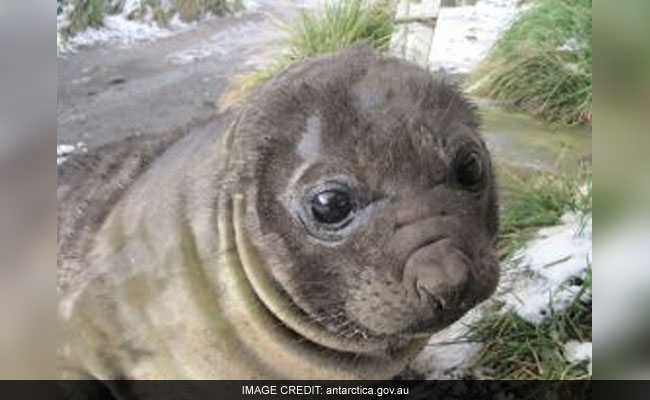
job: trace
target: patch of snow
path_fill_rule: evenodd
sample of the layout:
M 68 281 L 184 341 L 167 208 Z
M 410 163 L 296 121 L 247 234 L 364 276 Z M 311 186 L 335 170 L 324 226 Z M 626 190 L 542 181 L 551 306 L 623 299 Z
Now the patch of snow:
M 468 73 L 481 61 L 498 38 L 511 24 L 518 13 L 517 0 L 478 0 L 474 6 L 449 7 L 442 7 L 439 14 L 432 45 L 430 57 L 430 66 L 434 71 L 441 70 L 451 73 Z
M 72 37 L 65 43 L 61 43 L 57 34 L 58 52 L 63 54 L 74 51 L 78 47 L 95 45 L 101 43 L 109 43 L 124 47 L 130 46 L 137 42 L 150 41 L 170 36 L 191 26 L 191 24 L 180 23 L 180 19 L 174 18 L 170 23 L 169 28 L 163 28 L 159 26 L 153 21 L 136 21 L 130 20 L 123 14 L 116 15 L 107 15 L 104 19 L 104 26 L 100 28 L 88 28 Z
M 268 0 L 244 0 L 243 3 L 245 10 L 250 11 L 256 11 L 260 9 L 264 6 L 272 2 Z
M 122 6 L 122 14 L 124 15 L 128 15 L 137 10 L 141 8 L 142 4 L 141 0 L 125 0 L 123 5 Z
M 288 6 L 292 7 L 296 6 L 307 9 L 315 9 L 322 6 L 327 3 L 332 3 L 337 0 L 243 0 L 244 11 L 258 11 L 266 7 L 284 7 Z M 285 4 L 278 4 L 283 3 Z
M 76 153 L 82 152 L 84 153 L 88 151 L 86 144 L 83 142 L 79 142 L 75 144 L 57 144 L 57 166 L 63 164 L 71 154 Z
M 517 267 L 508 269 L 516 272 L 504 279 L 507 289 L 501 291 L 500 300 L 504 301 L 507 310 L 516 312 L 521 318 L 538 325 L 553 311 L 563 311 L 579 293 L 582 285 L 569 285 L 570 278 L 584 279 L 592 262 L 592 216 L 585 218 L 573 213 L 564 215 L 561 225 L 540 230 L 535 238 L 522 250 L 514 256 L 512 261 Z
M 470 369 L 477 359 L 479 354 L 483 347 L 483 343 L 473 342 L 468 342 L 465 338 L 469 331 L 471 326 L 483 318 L 483 308 L 479 307 L 472 310 L 454 324 L 432 336 L 426 346 L 410 364 L 410 368 L 428 380 L 451 379 L 461 379 L 470 374 Z
M 64 27 L 68 26 L 69 22 L 69 16 L 73 9 L 73 4 L 65 4 L 62 8 L 61 13 L 57 14 L 57 56 L 61 53 L 65 53 L 70 51 L 70 47 L 64 39 L 60 32 Z
M 550 281 L 560 284 L 569 278 L 584 271 L 586 261 L 590 264 L 592 255 L 592 222 L 590 217 L 582 224 L 582 217 L 572 213 L 563 216 L 561 225 L 540 230 L 538 234 L 538 239 L 533 241 L 524 252 L 522 262 L 528 265 L 530 269 Z
M 584 44 L 579 42 L 576 38 L 570 38 L 557 48 L 558 51 L 562 51 L 574 53 L 579 51 L 585 47 L 585 45 Z
M 588 360 L 588 370 L 589 374 L 592 374 L 592 366 L 593 362 L 592 357 L 592 342 L 586 342 L 570 341 L 564 344 L 564 356 L 566 360 L 572 363 L 580 363 Z
M 120 14 L 104 16 L 102 27 L 96 28 L 90 27 L 68 39 L 64 40 L 60 32 L 69 24 L 69 16 L 73 10 L 74 4 L 67 4 L 57 18 L 57 55 L 59 56 L 74 52 L 79 47 L 107 43 L 113 44 L 124 47 L 130 46 L 137 42 L 150 41 L 170 36 L 179 32 L 184 31 L 196 24 L 181 22 L 177 12 L 166 27 L 162 27 L 156 22 L 148 8 L 142 20 L 130 20 L 128 16 L 142 7 L 141 0 L 126 0 L 123 4 Z M 174 6 L 170 0 L 163 0 L 161 6 L 164 10 Z
M 75 148 L 75 146 L 74 145 L 62 144 L 57 146 L 57 156 L 62 156 L 71 153 Z

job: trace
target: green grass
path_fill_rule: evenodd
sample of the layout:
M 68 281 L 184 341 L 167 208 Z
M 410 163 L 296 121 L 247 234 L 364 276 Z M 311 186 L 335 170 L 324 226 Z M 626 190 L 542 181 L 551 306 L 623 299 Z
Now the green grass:
M 483 378 L 516 380 L 527 379 L 557 380 L 572 379 L 591 379 L 586 362 L 574 363 L 567 361 L 563 354 L 564 344 L 570 341 L 592 342 L 592 268 L 590 264 L 580 289 L 569 306 L 561 311 L 552 311 L 540 325 L 535 325 L 523 319 L 513 312 L 505 312 L 485 319 L 474 325 L 465 339 L 472 342 L 482 342 L 484 346 L 475 365 L 476 370 L 482 372 Z
M 541 325 L 533 325 L 512 312 L 495 312 L 493 316 L 484 319 L 474 325 L 464 340 L 485 343 L 474 369 L 480 372 L 481 378 L 500 379 L 590 379 L 585 363 L 572 365 L 563 356 L 563 345 L 570 340 L 591 341 L 592 321 L 592 306 L 589 300 L 592 288 L 592 274 L 590 265 L 583 282 L 579 282 L 581 289 L 569 307 L 561 311 L 553 311 Z M 583 171 L 571 177 L 540 172 L 515 172 L 501 166 L 498 172 L 508 191 L 513 193 L 501 213 L 501 229 L 497 248 L 501 261 L 512 260 L 517 251 L 521 249 L 539 228 L 558 224 L 563 214 L 570 211 L 586 217 L 592 213 L 591 170 Z
M 374 6 L 365 0 L 346 0 L 346 1 L 326 3 L 321 11 L 315 13 L 301 12 L 297 21 L 289 27 L 291 34 L 289 42 L 291 53 L 290 57 L 294 60 L 303 59 L 317 55 L 336 51 L 359 42 L 365 42 L 380 50 L 387 50 L 393 30 L 393 17 L 385 7 L 379 6 Z
M 254 89 L 273 76 L 282 69 L 293 63 L 315 56 L 336 51 L 361 42 L 366 43 L 376 49 L 383 51 L 388 49 L 391 35 L 394 29 L 393 17 L 390 11 L 390 1 L 370 2 L 366 0 L 343 0 L 326 2 L 322 9 L 311 12 L 302 11 L 296 20 L 282 27 L 288 32 L 288 39 L 286 45 L 287 51 L 269 66 L 237 78 L 232 88 L 222 99 L 222 106 L 228 107 L 241 103 Z
M 140 0 L 140 7 L 133 9 L 126 17 L 130 20 L 142 20 L 145 16 L 150 15 L 155 22 L 162 26 L 166 26 L 177 11 L 174 7 L 166 9 L 161 5 L 161 0 Z M 121 10 L 117 10 L 119 13 Z
M 222 16 L 238 10 L 242 8 L 242 4 L 241 0 L 173 0 L 174 9 L 179 13 L 181 20 L 186 21 L 192 21 L 197 19 L 209 12 L 215 15 Z
M 141 0 L 141 6 L 130 13 L 127 17 L 130 19 L 140 19 L 150 13 L 155 21 L 162 25 L 167 25 L 173 16 L 178 14 L 181 20 L 186 21 L 191 21 L 196 20 L 210 12 L 214 15 L 221 16 L 240 10 L 243 6 L 241 0 L 172 0 L 171 7 L 163 7 L 162 0 Z
M 509 312 L 485 319 L 473 327 L 466 340 L 485 343 L 475 367 L 488 377 L 494 379 L 543 379 L 547 380 L 574 379 L 589 379 L 586 363 L 575 364 L 568 362 L 563 355 L 563 345 L 570 340 L 591 341 L 592 317 L 592 301 L 581 301 L 577 295 L 575 301 L 565 310 L 551 315 L 540 325 L 531 324 L 514 313 Z M 591 287 L 591 281 L 584 280 L 583 288 Z
M 592 104 L 592 31 L 591 0 L 536 0 L 531 3 L 531 8 L 524 12 L 504 34 L 470 78 L 470 85 L 476 94 L 495 98 L 505 105 L 519 109 L 553 122 L 568 124 L 591 122 Z M 562 49 L 568 43 L 573 43 L 574 50 Z
M 71 2 L 74 6 L 68 18 L 70 23 L 61 31 L 64 37 L 68 37 L 89 27 L 97 28 L 103 26 L 103 20 L 107 10 L 106 5 L 104 0 L 78 0 Z
M 500 260 L 505 260 L 512 256 L 531 236 L 539 228 L 558 224 L 563 214 L 570 211 L 585 216 L 591 214 L 592 204 L 592 180 L 590 171 L 577 173 L 576 176 L 566 176 L 543 172 L 515 172 L 505 167 L 499 167 L 498 172 L 503 186 L 502 191 L 508 191 L 510 195 L 506 205 L 501 209 L 500 224 L 500 232 L 497 247 Z

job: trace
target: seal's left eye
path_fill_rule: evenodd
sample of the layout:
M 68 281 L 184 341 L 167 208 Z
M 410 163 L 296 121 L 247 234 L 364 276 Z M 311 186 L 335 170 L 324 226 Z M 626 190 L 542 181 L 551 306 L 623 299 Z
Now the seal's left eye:
M 455 179 L 457 183 L 468 189 L 476 189 L 484 179 L 484 169 L 481 157 L 477 152 L 473 151 L 471 152 L 459 155 L 454 164 L 454 169 Z
M 345 220 L 352 212 L 354 205 L 351 197 L 348 192 L 338 189 L 332 189 L 323 191 L 315 195 L 311 200 L 311 207 L 312 213 L 316 221 L 323 224 L 336 224 Z

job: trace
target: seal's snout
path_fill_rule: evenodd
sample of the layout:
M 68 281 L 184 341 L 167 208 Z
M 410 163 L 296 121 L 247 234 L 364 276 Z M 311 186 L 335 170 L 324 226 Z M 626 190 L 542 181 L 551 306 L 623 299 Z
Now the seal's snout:
M 456 302 L 460 294 L 467 283 L 470 272 L 470 264 L 471 260 L 448 240 L 441 240 L 417 250 L 406 263 L 404 274 L 404 282 L 407 289 L 413 290 L 413 295 L 417 296 L 421 301 L 431 303 L 437 308 L 444 309 Z
M 407 290 L 409 297 L 419 311 L 416 319 L 406 327 L 407 331 L 413 332 L 430 332 L 436 328 L 456 318 L 465 311 L 465 295 L 471 275 L 472 262 L 466 254 L 462 251 L 449 239 L 443 239 L 419 248 L 409 258 L 404 268 L 403 283 Z

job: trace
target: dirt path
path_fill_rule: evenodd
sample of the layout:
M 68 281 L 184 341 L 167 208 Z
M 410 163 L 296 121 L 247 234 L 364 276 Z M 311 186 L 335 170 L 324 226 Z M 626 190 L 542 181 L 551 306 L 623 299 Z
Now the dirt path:
M 168 132 L 177 128 L 201 124 L 216 119 L 218 98 L 228 87 L 229 79 L 273 58 L 283 34 L 276 20 L 287 20 L 298 9 L 295 1 L 275 1 L 272 6 L 264 6 L 237 16 L 208 20 L 178 34 L 151 42 L 141 42 L 126 48 L 105 44 L 83 49 L 58 58 L 57 131 L 58 144 L 84 142 L 90 147 L 135 134 Z

